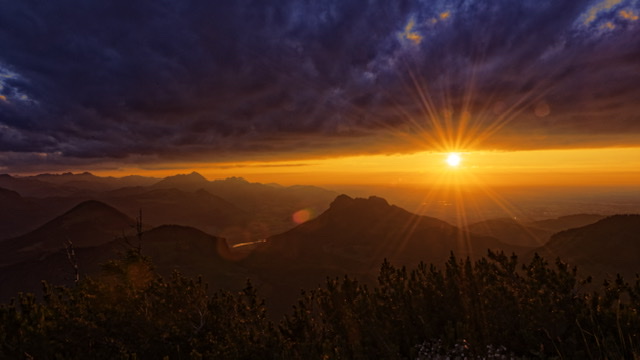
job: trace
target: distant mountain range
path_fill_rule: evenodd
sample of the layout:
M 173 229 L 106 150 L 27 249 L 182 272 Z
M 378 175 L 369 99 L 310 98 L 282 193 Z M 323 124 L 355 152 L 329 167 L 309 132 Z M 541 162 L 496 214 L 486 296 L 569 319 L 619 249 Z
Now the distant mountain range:
M 219 196 L 243 210 L 251 214 L 253 226 L 250 234 L 256 234 L 255 238 L 264 237 L 285 231 L 296 225 L 292 219 L 292 215 L 299 210 L 307 209 L 315 213 L 319 213 L 325 210 L 329 204 L 338 194 L 328 190 L 313 186 L 292 186 L 288 187 L 251 183 L 242 178 L 234 177 L 223 180 L 208 181 L 196 172 L 184 175 L 169 176 L 151 187 L 157 189 L 167 189 L 174 188 L 186 191 L 194 191 L 202 189 L 213 195 Z
M 92 190 L 83 181 L 93 181 L 94 175 L 86 173 L 17 178 L 1 176 L 0 184 L 13 185 L 14 189 L 0 188 L 0 232 L 0 284 L 0 300 L 5 300 L 21 291 L 39 291 L 41 280 L 69 284 L 74 280 L 66 246 L 73 245 L 80 275 L 94 275 L 100 270 L 100 265 L 128 248 L 140 245 L 144 255 L 151 256 L 159 271 L 168 276 L 174 268 L 190 276 L 200 275 L 216 287 L 239 288 L 250 277 L 271 303 L 270 309 L 284 313 L 298 295 L 299 289 L 313 287 L 329 276 L 353 275 L 364 281 L 375 281 L 381 263 L 386 259 L 397 265 L 414 266 L 420 262 L 443 264 L 453 251 L 457 258 L 481 258 L 490 249 L 521 254 L 525 260 L 536 251 L 552 262 L 557 256 L 581 269 L 581 274 L 591 274 L 602 278 L 620 273 L 629 278 L 640 272 L 636 256 L 640 253 L 640 215 L 618 215 L 605 218 L 601 215 L 581 214 L 533 222 L 520 222 L 515 219 L 495 219 L 472 224 L 462 229 L 436 218 L 413 214 L 378 197 L 354 198 L 316 187 L 250 183 L 240 178 L 210 181 L 196 173 L 157 179 L 149 186 L 150 178 L 131 178 L 124 182 L 133 186 L 116 187 L 117 180 L 106 178 L 103 191 Z M 16 189 L 39 185 L 67 188 L 53 197 L 22 196 Z M 297 225 L 291 215 L 299 210 L 321 214 Z M 144 231 L 139 243 L 135 227 L 140 208 L 143 212 Z M 60 196 L 72 186 L 83 191 L 74 195 Z M 232 248 L 232 244 L 252 243 L 251 247 Z M 18 229 L 26 230 L 18 236 Z
M 118 178 L 112 177 L 102 177 L 96 176 L 88 172 L 77 174 L 70 173 L 56 174 L 43 174 L 32 176 L 20 177 L 16 177 L 6 174 L 0 174 L 0 187 L 13 190 L 19 193 L 23 196 L 32 197 L 48 197 L 77 195 L 110 190 L 126 187 L 143 186 L 149 186 L 161 180 L 157 178 L 138 176 L 127 176 Z
M 195 227 L 203 231 L 224 236 L 232 243 L 250 241 L 285 231 L 296 225 L 292 217 L 295 212 L 306 209 L 314 213 L 322 212 L 337 194 L 328 190 L 311 186 L 283 186 L 252 183 L 240 178 L 210 181 L 196 172 L 189 174 L 170 176 L 163 179 L 135 176 L 119 178 L 99 177 L 89 173 L 75 174 L 46 174 L 24 177 L 14 177 L 5 174 L 0 176 L 0 198 L 6 198 L 0 205 L 0 215 L 8 214 L 0 219 L 0 240 L 22 234 L 35 228 L 71 206 L 86 200 L 98 200 L 110 205 L 132 217 L 137 217 L 141 209 L 146 223 L 151 225 L 174 224 Z
M 103 201 L 128 214 L 137 214 L 141 209 L 144 222 L 157 225 L 164 224 L 177 224 L 195 227 L 209 233 L 218 234 L 222 233 L 225 229 L 233 227 L 245 227 L 251 222 L 251 215 L 233 204 L 220 197 L 201 189 L 191 192 L 170 188 L 162 188 L 150 190 L 145 190 L 127 195 L 109 194 L 101 196 Z

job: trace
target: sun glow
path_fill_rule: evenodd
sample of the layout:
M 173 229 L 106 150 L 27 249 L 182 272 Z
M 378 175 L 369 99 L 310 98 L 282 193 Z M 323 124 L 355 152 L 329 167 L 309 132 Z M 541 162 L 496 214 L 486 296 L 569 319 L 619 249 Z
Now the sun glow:
M 450 153 L 447 158 L 446 160 L 447 164 L 451 167 L 458 167 L 460 164 L 462 159 L 461 156 L 457 153 Z

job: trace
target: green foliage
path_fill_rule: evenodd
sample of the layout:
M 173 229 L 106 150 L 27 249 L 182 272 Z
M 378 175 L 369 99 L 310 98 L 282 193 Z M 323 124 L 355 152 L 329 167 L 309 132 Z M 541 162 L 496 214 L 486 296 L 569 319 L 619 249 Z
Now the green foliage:
M 188 279 L 176 272 L 166 281 L 156 274 L 150 260 L 131 250 L 120 259 L 107 263 L 101 276 L 80 281 L 75 287 L 54 287 L 44 283 L 44 298 L 39 302 L 32 294 L 20 294 L 12 303 L 0 305 L 0 359 L 163 359 L 265 359 L 369 359 L 484 358 L 512 356 L 531 358 L 637 358 L 640 353 L 640 277 L 631 285 L 620 278 L 603 286 L 601 293 L 582 291 L 588 281 L 579 281 L 576 270 L 557 260 L 551 266 L 538 255 L 522 267 L 516 257 L 494 252 L 474 263 L 468 259 L 460 261 L 452 255 L 443 268 L 422 264 L 415 269 L 397 268 L 384 261 L 376 286 L 369 286 L 349 277 L 328 280 L 324 287 L 304 292 L 290 314 L 276 324 L 268 319 L 264 303 L 250 282 L 241 292 L 210 291 L 201 279 Z
M 19 359 L 30 356 L 37 359 L 106 359 L 219 358 L 256 358 L 258 354 L 270 353 L 271 340 L 278 338 L 273 326 L 266 318 L 264 304 L 258 300 L 254 289 L 249 282 L 243 291 L 236 294 L 220 291 L 210 296 L 201 279 L 188 279 L 175 272 L 167 282 L 154 273 L 150 261 L 131 250 L 120 260 L 106 263 L 102 277 L 82 281 L 74 288 L 44 286 L 44 296 L 41 304 L 30 294 L 20 294 L 17 301 L 0 307 L 0 358 Z
M 423 264 L 411 271 L 384 263 L 381 268 L 378 284 L 372 291 L 349 278 L 328 280 L 326 287 L 304 295 L 291 316 L 281 323 L 282 333 L 290 347 L 286 350 L 296 358 L 419 358 L 428 353 L 431 358 L 435 355 L 487 358 L 496 349 L 507 349 L 516 356 L 534 358 L 636 358 L 640 355 L 639 281 L 632 287 L 619 279 L 613 284 L 606 284 L 603 295 L 580 291 L 587 281 L 579 282 L 576 270 L 557 260 L 552 267 L 538 255 L 519 269 L 517 257 L 489 252 L 488 256 L 472 264 L 470 260 L 459 261 L 452 255 L 442 270 Z

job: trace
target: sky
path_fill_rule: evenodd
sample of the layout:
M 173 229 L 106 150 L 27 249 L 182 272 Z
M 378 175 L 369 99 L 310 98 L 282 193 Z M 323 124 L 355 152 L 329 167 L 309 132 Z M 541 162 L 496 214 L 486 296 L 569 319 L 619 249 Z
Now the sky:
M 491 0 L 430 1 L 344 0 L 306 1 L 295 0 L 179 1 L 18 1 L 0 0 L 0 173 L 29 174 L 45 172 L 84 171 L 110 175 L 145 174 L 162 176 L 195 170 L 211 178 L 241 175 L 257 180 L 287 183 L 376 182 L 430 182 L 448 172 L 498 183 L 565 183 L 640 184 L 640 0 Z M 458 169 L 449 169 L 444 161 L 448 152 L 459 152 L 463 159 Z

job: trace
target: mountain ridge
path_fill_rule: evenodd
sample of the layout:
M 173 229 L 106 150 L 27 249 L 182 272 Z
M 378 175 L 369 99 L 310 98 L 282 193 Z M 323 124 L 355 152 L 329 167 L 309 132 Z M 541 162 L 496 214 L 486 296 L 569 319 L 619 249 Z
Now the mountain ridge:
M 414 262 L 419 261 L 417 252 L 425 255 L 425 260 L 434 259 L 446 259 L 452 249 L 462 256 L 468 255 L 473 257 L 484 253 L 486 249 L 479 251 L 471 249 L 477 244 L 470 244 L 474 241 L 493 248 L 499 246 L 509 249 L 514 248 L 493 238 L 475 236 L 465 232 L 446 222 L 435 218 L 413 214 L 388 202 L 383 198 L 372 196 L 367 199 L 361 198 L 352 198 L 344 194 L 337 197 L 326 211 L 318 216 L 284 233 L 267 238 L 265 248 L 278 247 L 291 258 L 303 255 L 300 251 L 314 253 L 322 248 L 326 250 L 331 246 L 369 247 L 370 256 L 376 253 L 385 253 L 382 257 L 376 255 L 375 264 L 380 263 L 385 257 L 410 259 Z M 303 249 L 306 245 L 316 249 L 312 251 Z M 370 248 L 374 242 L 379 249 Z M 286 245 L 277 245 L 283 241 Z M 320 240 L 323 244 L 318 248 Z
M 122 252 L 139 248 L 142 255 L 150 257 L 156 270 L 165 278 L 169 278 L 174 270 L 191 277 L 203 276 L 209 281 L 215 282 L 217 286 L 231 288 L 245 280 L 244 270 L 235 264 L 234 257 L 224 240 L 191 227 L 176 225 L 163 225 L 142 232 L 140 238 L 135 235 L 124 238 L 115 238 L 107 242 L 92 244 L 94 246 L 74 247 L 75 255 L 74 259 L 81 277 L 100 275 L 102 264 L 119 257 Z M 74 280 L 73 268 L 64 249 L 26 258 L 20 261 L 0 267 L 0 301 L 9 299 L 19 291 L 28 291 L 39 293 L 41 289 L 41 281 L 45 280 L 53 284 L 61 284 L 72 285 Z
M 572 214 L 555 218 L 533 221 L 522 221 L 518 219 L 510 217 L 489 219 L 473 223 L 466 226 L 468 231 L 482 235 L 491 236 L 497 238 L 503 242 L 532 248 L 542 246 L 548 242 L 552 235 L 560 231 L 580 227 L 594 223 L 606 216 L 595 214 Z
M 26 234 L 0 242 L 0 266 L 8 265 L 14 263 L 19 262 L 36 254 L 40 256 L 63 249 L 65 243 L 72 242 L 74 247 L 93 247 L 111 241 L 116 237 L 121 236 L 128 230 L 132 232 L 132 226 L 135 221 L 111 206 L 95 200 L 84 201 L 32 231 Z
M 595 223 L 578 228 L 570 229 L 554 234 L 546 245 L 534 250 L 546 258 L 552 259 L 558 257 L 568 263 L 579 266 L 582 272 L 600 278 L 611 278 L 618 272 L 628 280 L 632 280 L 640 271 L 640 266 L 638 262 L 638 254 L 640 254 L 640 214 L 626 214 L 609 216 Z

